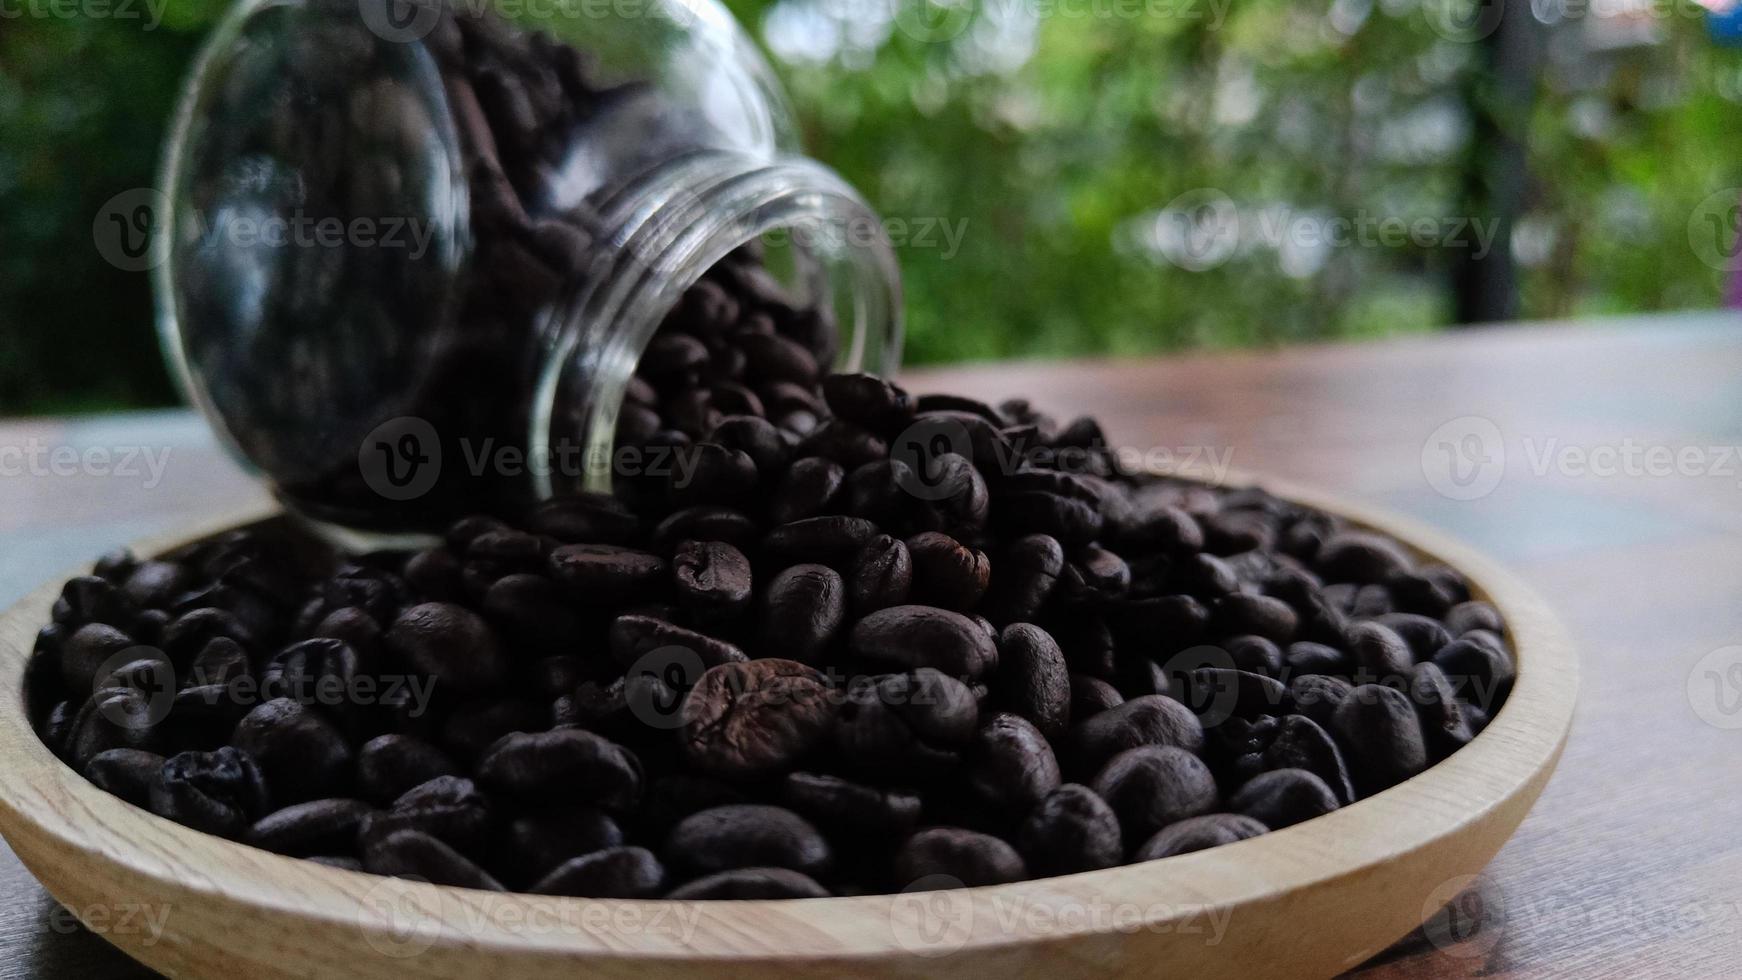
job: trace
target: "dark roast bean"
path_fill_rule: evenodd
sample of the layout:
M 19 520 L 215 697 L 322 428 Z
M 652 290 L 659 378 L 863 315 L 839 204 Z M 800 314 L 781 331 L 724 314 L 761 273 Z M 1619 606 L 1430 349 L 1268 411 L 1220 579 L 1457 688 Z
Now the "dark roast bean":
M 1233 664 L 1237 669 L 1274 678 L 1282 676 L 1284 656 L 1280 648 L 1272 641 L 1262 636 L 1248 635 L 1234 637 L 1225 642 L 1226 649 Z
M 780 526 L 769 532 L 762 542 L 763 555 L 783 567 L 803 563 L 821 564 L 839 568 L 852 559 L 878 532 L 875 524 L 859 518 L 839 516 L 824 516 L 801 520 Z
M 1046 492 L 1017 492 L 1003 494 L 997 500 L 998 518 L 1014 534 L 1048 534 L 1067 546 L 1088 545 L 1102 531 L 1103 517 L 1093 504 L 1077 498 Z
M 1363 796 L 1379 792 L 1422 772 L 1428 766 L 1428 757 L 1419 720 L 1409 697 L 1391 687 L 1369 684 L 1355 688 L 1333 713 L 1330 728 L 1351 767 L 1351 774 Z
M 459 766 L 437 747 L 412 736 L 401 734 L 386 734 L 367 742 L 358 750 L 356 759 L 357 787 L 366 799 L 379 805 L 389 804 L 411 789 L 443 776 L 459 776 Z
M 806 457 L 793 464 L 783 476 L 775 490 L 769 512 L 772 521 L 779 527 L 823 515 L 840 492 L 846 480 L 846 470 L 838 463 L 822 457 Z
M 653 532 L 653 543 L 657 551 L 670 551 L 683 541 L 690 540 L 717 541 L 728 543 L 743 550 L 752 547 L 759 538 L 762 530 L 747 516 L 734 508 L 711 506 L 699 506 L 676 511 L 659 523 Z
M 838 462 L 850 472 L 860 467 L 886 459 L 889 454 L 889 446 L 884 440 L 866 429 L 840 418 L 833 418 L 825 421 L 805 437 L 796 450 L 799 455 L 824 457 Z
M 1254 718 L 1263 715 L 1281 715 L 1290 712 L 1293 706 L 1286 687 L 1274 678 L 1241 670 L 1207 667 L 1194 670 L 1186 675 L 1182 700 L 1202 717 L 1207 727 L 1212 727 L 1226 717 Z
M 1435 654 L 1432 662 L 1441 669 L 1462 699 L 1490 711 L 1498 710 L 1499 701 L 1514 679 L 1515 670 L 1512 658 L 1499 638 L 1485 631 L 1478 630 L 1467 633 Z
M 837 374 L 824 379 L 823 392 L 829 406 L 836 415 L 868 430 L 886 436 L 893 435 L 912 421 L 915 409 L 914 402 L 907 392 L 886 380 L 867 374 Z
M 840 706 L 835 740 L 842 756 L 852 764 L 871 770 L 900 773 L 909 767 L 934 768 L 952 764 L 976 732 L 980 709 L 973 691 L 961 682 L 936 670 L 923 668 L 911 674 L 890 675 L 855 683 Z
M 1474 738 L 1474 733 L 1465 716 L 1464 705 L 1457 698 L 1455 689 L 1441 669 L 1431 661 L 1417 664 L 1412 674 L 1409 694 L 1416 707 L 1430 757 L 1434 761 L 1442 760 L 1466 745 Z
M 891 881 L 900 891 L 918 885 L 938 889 L 956 887 L 979 887 L 1020 881 L 1028 877 L 1028 869 L 1018 852 L 1004 841 L 991 835 L 954 827 L 936 827 L 916 833 L 905 842 L 895 856 Z
M 1135 862 L 1146 862 L 1209 849 L 1261 836 L 1270 831 L 1264 824 L 1247 816 L 1236 814 L 1219 813 L 1194 817 L 1174 823 L 1158 832 L 1139 848 L 1134 858 Z
M 913 586 L 916 595 L 935 606 L 962 611 L 970 611 L 976 607 L 987 590 L 990 581 L 991 565 L 985 553 L 963 545 L 947 535 L 937 532 L 926 532 L 908 539 L 906 543 L 913 564 Z
M 1286 666 L 1291 676 L 1297 677 L 1311 675 L 1335 675 L 1348 673 L 1352 667 L 1352 661 L 1342 650 L 1325 644 L 1303 641 L 1290 645 L 1285 656 Z
M 1032 621 L 1052 594 L 1065 564 L 1064 549 L 1055 538 L 1047 535 L 1031 535 L 1017 540 L 1008 546 L 993 566 L 989 591 L 981 607 L 985 615 L 996 625 Z
M 1376 622 L 1362 622 L 1349 628 L 1348 639 L 1351 654 L 1357 669 L 1357 678 L 1365 682 L 1380 681 L 1407 676 L 1414 664 L 1414 658 L 1407 642 L 1393 630 Z
M 1212 628 L 1224 636 L 1248 634 L 1257 635 L 1278 643 L 1287 643 L 1293 638 L 1298 626 L 1298 616 L 1285 601 L 1271 597 L 1237 593 L 1218 598 L 1212 610 Z
M 1346 532 L 1327 539 L 1320 548 L 1314 567 L 1329 583 L 1380 584 L 1409 567 L 1409 559 L 1397 545 L 1377 535 L 1360 532 Z
M 1185 749 L 1150 745 L 1129 750 L 1113 757 L 1099 772 L 1090 784 L 1091 788 L 1106 801 L 1117 816 L 1127 840 L 1147 840 L 1163 827 L 1181 820 L 1213 811 L 1220 800 L 1214 776 L 1199 758 Z
M 85 768 L 84 773 L 87 779 L 99 788 L 141 808 L 149 808 L 154 785 L 161 777 L 165 759 L 155 753 L 134 749 L 120 748 L 99 753 L 92 758 Z
M 652 616 L 630 614 L 617 617 L 608 631 L 610 651 L 617 663 L 625 667 L 632 667 L 650 653 L 670 648 L 685 650 L 697 656 L 705 666 L 711 667 L 729 663 L 740 663 L 748 659 L 743 651 L 732 644 L 695 631 L 686 629 Z
M 533 894 L 570 896 L 583 898 L 644 899 L 657 897 L 663 889 L 665 877 L 664 867 L 653 853 L 641 847 L 617 847 L 574 858 L 558 866 L 530 888 Z
M 1000 698 L 1009 709 L 1032 723 L 1047 739 L 1057 739 L 1067 731 L 1070 723 L 1072 702 L 1072 684 L 1065 658 L 1058 645 L 1046 631 L 1030 624 L 1018 623 L 1005 628 L 999 639 L 999 671 L 995 680 Z
M 1309 718 L 1328 730 L 1335 710 L 1354 690 L 1354 686 L 1340 677 L 1325 675 L 1305 675 L 1294 678 L 1289 684 L 1289 695 L 1296 711 Z
M 184 752 L 165 761 L 158 779 L 151 783 L 150 809 L 157 814 L 199 831 L 224 837 L 236 838 L 242 835 L 253 821 L 267 811 L 269 795 L 261 771 L 250 754 L 240 748 L 224 747 L 211 752 Z
M 834 641 L 843 624 L 846 614 L 846 586 L 840 574 L 825 565 L 802 564 L 793 566 L 780 573 L 769 585 L 763 599 L 761 634 L 764 649 L 782 651 L 795 660 L 814 664 Z
M 914 571 L 911 555 L 905 543 L 888 535 L 878 535 L 867 543 L 854 559 L 847 583 L 849 603 L 855 615 L 864 616 L 882 609 L 904 604 L 908 601 L 913 583 Z
M 992 716 L 981 728 L 966 752 L 968 783 L 973 792 L 991 808 L 1025 811 L 1059 786 L 1060 779 L 1059 766 L 1050 744 L 1036 727 L 1018 715 L 1005 713 Z
M 1357 798 L 1353 784 L 1341 752 L 1332 738 L 1321 725 L 1304 715 L 1291 715 L 1282 719 L 1272 740 L 1263 750 L 1263 764 L 1268 769 L 1302 769 L 1317 775 L 1331 790 L 1340 804 L 1346 805 L 1354 802 Z
M 1180 702 L 1164 696 L 1149 696 L 1130 700 L 1104 711 L 1077 724 L 1072 734 L 1077 772 L 1095 773 L 1112 757 L 1127 750 L 1145 746 L 1182 748 L 1189 753 L 1200 752 L 1204 745 L 1204 730 L 1196 714 Z
M 465 691 L 493 688 L 504 680 L 509 667 L 507 659 L 490 627 L 481 617 L 462 607 L 448 603 L 428 603 L 411 607 L 398 615 L 385 637 L 386 648 L 415 670 L 434 677 L 439 684 Z
M 1123 839 L 1117 816 L 1104 800 L 1087 786 L 1066 783 L 1054 790 L 1030 810 L 1018 834 L 1016 844 L 1032 873 L 1046 877 L 1073 874 L 1112 867 L 1122 863 L 1124 852 Z
M 692 620 L 701 624 L 720 624 L 732 621 L 746 609 L 752 597 L 753 579 L 750 562 L 741 551 L 729 544 L 715 541 L 691 541 L 678 545 L 672 563 L 678 604 Z
M 870 835 L 874 837 L 904 836 L 912 832 L 921 815 L 922 802 L 919 796 L 899 790 L 878 788 L 834 776 L 808 773 L 790 773 L 782 783 L 780 797 L 783 804 L 826 830 L 847 835 Z
M 435 837 L 413 830 L 399 830 L 370 843 L 364 851 L 363 866 L 370 873 L 384 876 L 409 878 L 439 885 L 489 891 L 505 891 L 504 887 L 490 875 L 447 843 Z
M 95 576 L 82 576 L 68 581 L 64 586 L 56 610 L 55 620 L 63 625 L 75 628 L 98 623 L 122 629 L 129 628 L 139 611 L 137 604 L 111 581 Z
M 316 854 L 349 852 L 353 849 L 362 823 L 373 810 L 366 802 L 349 799 L 325 799 L 298 804 L 277 811 L 256 821 L 247 831 L 244 841 L 252 846 L 290 856 L 308 856 Z
M 593 604 L 635 602 L 656 598 L 663 594 L 666 586 L 667 568 L 665 561 L 656 555 L 622 546 L 575 544 L 557 548 L 550 553 L 549 570 L 554 579 L 564 584 L 581 601 Z
M 608 808 L 629 809 L 640 799 L 643 776 L 641 763 L 632 752 L 594 733 L 577 729 L 559 729 L 540 733 L 519 732 L 504 736 L 487 750 L 477 764 L 478 781 L 493 792 L 531 802 L 584 802 Z
M 529 529 L 565 542 L 608 544 L 626 544 L 635 537 L 640 528 L 640 520 L 630 508 L 616 499 L 596 494 L 578 494 L 551 499 L 540 504 L 531 514 Z
M 1453 607 L 1445 616 L 1443 621 L 1446 627 L 1456 638 L 1476 630 L 1483 630 L 1497 634 L 1504 633 L 1504 623 L 1497 609 L 1486 601 L 1469 601 Z
M 954 612 L 927 606 L 909 605 L 884 609 L 863 618 L 852 631 L 851 644 L 854 653 L 868 660 L 910 669 L 928 667 L 956 676 L 976 678 L 993 670 L 997 664 L 997 649 L 991 637 L 966 617 Z
M 484 847 L 487 842 L 493 816 L 489 801 L 470 780 L 453 776 L 440 776 L 409 790 L 394 801 L 390 807 L 368 814 L 359 830 L 359 839 L 365 845 L 402 830 L 415 830 L 440 839 L 467 852 Z
M 1070 718 L 1081 721 L 1094 717 L 1125 702 L 1118 690 L 1104 680 L 1086 675 L 1073 673 L 1069 678 L 1071 696 L 1070 709 Z
M 106 663 L 129 651 L 139 649 L 139 645 L 127 633 L 106 624 L 93 623 L 79 628 L 68 637 L 63 646 L 60 657 L 61 679 L 67 690 L 81 697 L 93 691 L 99 670 Z
M 548 808 L 517 817 L 504 826 L 498 848 L 502 856 L 500 863 L 512 877 L 511 884 L 529 885 L 567 861 L 623 844 L 624 836 L 618 824 L 602 810 L 587 805 L 572 805 L 553 809 Z
M 1303 769 L 1284 768 L 1261 774 L 1248 781 L 1230 800 L 1230 809 L 1259 821 L 1275 831 L 1328 813 L 1338 808 L 1338 798 L 1316 774 Z
M 790 770 L 826 736 L 834 722 L 836 708 L 821 674 L 812 668 L 789 660 L 765 659 L 739 664 L 724 664 L 708 670 L 683 701 L 679 735 L 683 753 L 692 765 L 706 772 L 732 777 L 753 776 Z
M 783 868 L 744 868 L 711 875 L 696 879 L 671 891 L 665 898 L 674 901 L 708 901 L 719 900 L 742 901 L 794 899 L 827 897 L 830 893 L 809 876 Z
M 780 867 L 816 877 L 832 869 L 833 855 L 828 842 L 810 823 L 788 809 L 763 805 L 730 805 L 703 811 L 681 820 L 667 838 L 662 852 L 668 865 L 699 875 L 757 867 Z
M 1410 613 L 1391 613 L 1377 618 L 1376 622 L 1390 629 L 1403 639 L 1409 646 L 1414 660 L 1419 661 L 1427 660 L 1453 640 L 1451 632 L 1437 620 L 1429 617 Z
M 350 789 L 354 758 L 351 746 L 340 730 L 313 709 L 285 697 L 265 702 L 248 713 L 236 727 L 232 744 L 250 754 L 265 775 L 275 801 L 283 805 L 343 795 Z

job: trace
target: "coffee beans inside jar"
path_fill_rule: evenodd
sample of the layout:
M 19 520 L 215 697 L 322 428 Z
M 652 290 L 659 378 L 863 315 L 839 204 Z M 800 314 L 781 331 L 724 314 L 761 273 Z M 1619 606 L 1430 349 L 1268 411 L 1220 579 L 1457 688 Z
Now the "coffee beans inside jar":
M 912 394 L 869 375 L 822 375 L 812 353 L 772 342 L 738 347 L 782 398 L 688 399 L 716 388 L 695 346 L 678 339 L 657 347 L 638 401 L 647 418 L 624 441 L 668 447 L 671 465 L 625 479 L 622 497 L 575 495 L 547 502 L 515 524 L 485 514 L 449 526 L 441 543 L 420 552 L 333 556 L 280 522 L 220 535 L 150 559 L 119 552 L 72 580 L 41 631 L 27 681 L 40 736 L 62 760 L 130 804 L 209 834 L 334 866 L 442 884 L 599 898 L 801 898 L 981 886 L 1150 861 L 1240 841 L 1315 819 L 1418 775 L 1467 744 L 1505 702 L 1515 666 L 1499 614 L 1452 568 L 1418 561 L 1399 543 L 1254 488 L 1226 488 L 1129 472 L 1092 419 L 1061 424 L 1022 402 Z M 735 272 L 701 282 L 674 314 L 665 338 L 690 338 L 701 348 L 725 306 L 755 306 Z

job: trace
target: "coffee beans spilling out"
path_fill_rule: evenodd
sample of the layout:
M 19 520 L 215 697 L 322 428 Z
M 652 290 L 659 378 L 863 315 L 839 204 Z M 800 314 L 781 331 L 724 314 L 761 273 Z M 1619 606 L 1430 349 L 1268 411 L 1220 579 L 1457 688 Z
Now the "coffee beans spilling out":
M 1324 815 L 1409 779 L 1469 743 L 1504 702 L 1515 672 L 1502 621 L 1454 569 L 1416 562 L 1398 543 L 1264 493 L 1126 473 L 1093 420 L 1060 425 L 1027 405 L 910 394 L 873 376 L 818 376 L 821 351 L 773 342 L 786 334 L 741 327 L 729 347 L 699 324 L 756 319 L 722 272 L 686 300 L 643 369 L 646 420 L 635 436 L 666 439 L 674 463 L 665 473 L 635 473 L 629 495 L 560 497 L 516 526 L 487 515 L 460 520 L 428 551 L 334 558 L 277 523 L 226 534 L 153 559 L 117 553 L 66 586 L 29 668 L 30 707 L 45 743 L 94 783 L 135 805 L 204 832 L 332 865 L 467 887 L 606 898 L 791 898 L 1003 883 L 1153 860 L 1244 840 Z M 729 391 L 708 373 L 718 350 L 741 350 L 751 375 L 794 397 L 693 400 L 687 393 Z

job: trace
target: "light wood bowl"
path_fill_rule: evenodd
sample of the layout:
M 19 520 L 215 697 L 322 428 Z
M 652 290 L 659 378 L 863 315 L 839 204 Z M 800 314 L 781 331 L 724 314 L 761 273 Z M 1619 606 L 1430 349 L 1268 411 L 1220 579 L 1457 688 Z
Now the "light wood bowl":
M 21 692 L 26 658 L 59 590 L 57 579 L 0 616 L 0 833 L 54 897 L 139 961 L 178 977 L 546 978 L 955 976 L 959 977 L 1164 976 L 1218 978 L 1329 976 L 1365 961 L 1420 925 L 1489 862 L 1534 804 L 1558 760 L 1573 717 L 1578 671 L 1568 639 L 1540 600 L 1490 560 L 1415 524 L 1263 479 L 1272 491 L 1397 537 L 1425 556 L 1459 568 L 1506 617 L 1516 650 L 1519 674 L 1510 701 L 1472 745 L 1415 779 L 1330 815 L 1246 842 L 1157 862 L 1029 883 L 951 892 L 779 902 L 708 903 L 597 901 L 486 893 L 378 878 L 282 857 L 184 829 L 100 791 L 49 753 L 29 726 Z

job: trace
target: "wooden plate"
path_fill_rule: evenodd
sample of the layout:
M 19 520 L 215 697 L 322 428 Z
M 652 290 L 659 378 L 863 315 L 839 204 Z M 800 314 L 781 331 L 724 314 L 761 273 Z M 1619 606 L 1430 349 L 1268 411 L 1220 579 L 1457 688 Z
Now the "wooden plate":
M 684 903 L 577 900 L 479 892 L 377 878 L 274 855 L 184 829 L 100 791 L 54 757 L 35 736 L 24 713 L 21 684 L 27 656 L 59 590 L 59 578 L 0 616 L 0 832 L 54 897 L 131 955 L 172 977 L 499 977 L 503 978 L 861 976 L 1057 977 L 1070 975 L 1220 977 L 1329 976 L 1379 953 L 1431 916 L 1492 858 L 1538 797 L 1559 758 L 1573 715 L 1578 668 L 1565 633 L 1531 591 L 1484 557 L 1412 523 L 1260 479 L 1283 495 L 1392 535 L 1428 557 L 1461 569 L 1508 620 L 1518 659 L 1517 684 L 1506 706 L 1472 745 L 1415 779 L 1330 815 L 1246 842 L 1153 863 L 1029 883 L 951 892 L 779 902 Z

